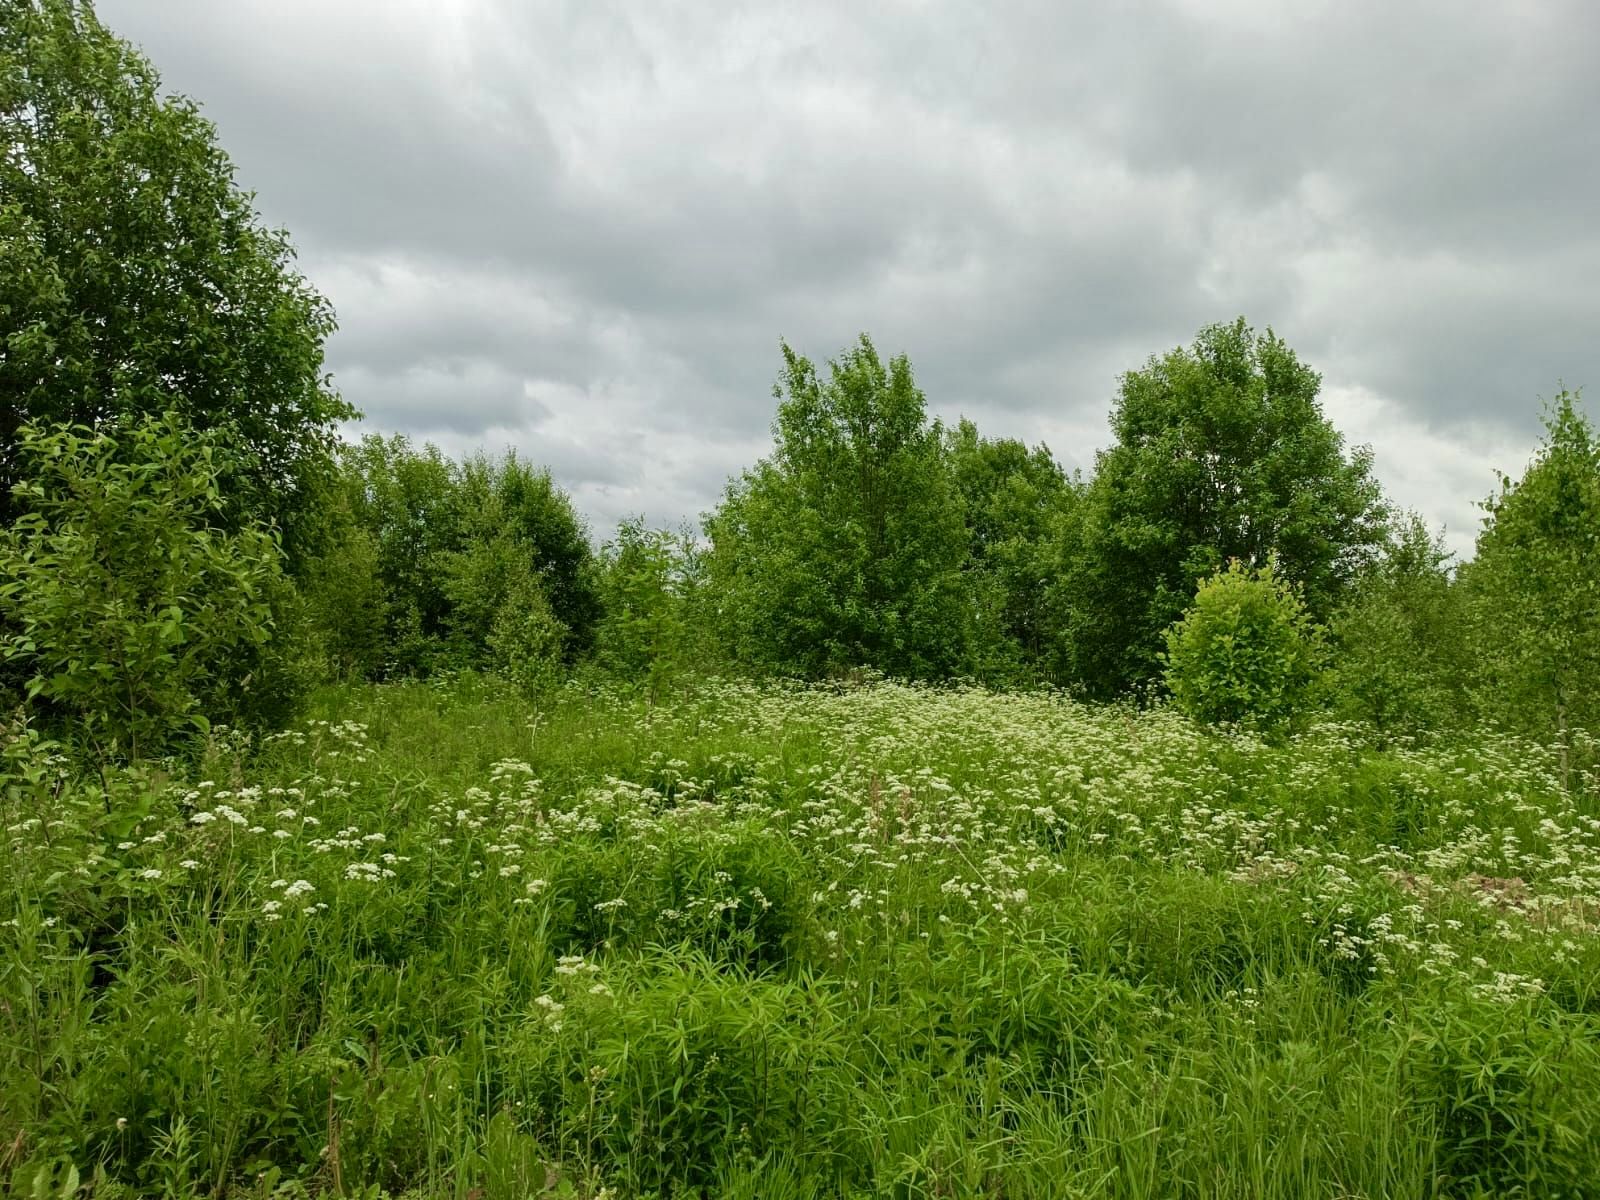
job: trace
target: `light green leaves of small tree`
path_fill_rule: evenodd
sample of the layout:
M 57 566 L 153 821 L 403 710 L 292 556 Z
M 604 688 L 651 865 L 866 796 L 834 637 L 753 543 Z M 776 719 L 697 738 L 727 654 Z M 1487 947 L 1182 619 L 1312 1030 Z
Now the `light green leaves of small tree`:
M 1241 725 L 1265 731 L 1282 730 L 1308 709 L 1325 657 L 1321 630 L 1311 621 L 1297 590 L 1278 575 L 1273 562 L 1255 569 L 1236 560 L 1201 584 L 1187 613 L 1167 631 L 1165 681 L 1179 707 L 1200 721 Z
M 23 675 L 26 698 L 72 728 L 98 756 L 131 758 L 161 753 L 187 733 L 208 728 L 209 720 L 241 720 L 278 700 L 268 690 L 283 683 L 283 672 L 265 653 L 275 625 L 274 605 L 293 597 L 280 569 L 277 538 L 257 525 L 229 532 L 219 528 L 221 461 L 215 439 L 197 434 L 171 416 L 143 419 L 110 433 L 78 428 L 21 428 L 17 454 L 26 480 L 15 489 L 24 514 L 0 535 L 0 653 Z
M 968 543 L 960 499 L 944 463 L 941 428 L 927 419 L 926 403 L 904 355 L 884 363 L 866 336 L 828 367 L 826 376 L 785 344 L 775 426 L 776 453 L 730 485 L 722 505 L 706 522 L 713 549 L 709 566 L 721 624 L 737 658 L 758 669 L 814 677 L 861 666 L 915 679 L 954 674 L 966 667 L 974 612 L 961 577 Z
M 1501 491 L 1485 503 L 1487 516 L 1477 543 L 1477 557 L 1461 571 L 1471 629 L 1476 700 L 1482 714 L 1536 736 L 1557 740 L 1570 754 L 1577 733 L 1600 736 L 1600 500 L 1600 439 L 1572 393 L 1562 392 L 1545 415 L 1546 439 L 1519 481 L 1504 480 Z
M 598 630 L 597 651 L 598 662 L 620 678 L 644 689 L 654 703 L 680 678 L 716 667 L 717 655 L 701 619 L 703 551 L 689 534 L 647 528 L 639 518 L 622 521 L 615 538 L 601 553 L 601 583 L 605 614 Z

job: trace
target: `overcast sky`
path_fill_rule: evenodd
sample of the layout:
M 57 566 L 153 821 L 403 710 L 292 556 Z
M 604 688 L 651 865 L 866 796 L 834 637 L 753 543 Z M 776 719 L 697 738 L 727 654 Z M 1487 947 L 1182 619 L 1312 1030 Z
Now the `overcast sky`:
M 1237 314 L 1276 330 L 1323 374 L 1325 410 L 1351 443 L 1370 443 L 1390 495 L 1447 528 L 1454 548 L 1467 550 L 1497 469 L 1519 471 L 1537 438 L 1540 403 L 1564 383 L 1600 392 L 1600 6 L 1588 0 L 1482 3 L 1151 0 L 1097 4 L 920 0 L 791 4 L 585 0 L 99 0 L 101 18 L 148 53 L 169 87 L 200 100 L 268 222 L 291 230 L 306 274 L 335 303 L 341 326 L 327 353 L 336 384 L 375 428 L 432 440 L 451 452 L 511 445 L 554 470 L 602 540 L 623 514 L 671 524 L 713 505 L 727 476 L 768 451 L 780 336 L 820 361 L 868 330 L 882 351 L 907 353 L 936 414 L 971 416 L 985 433 L 1045 441 L 1067 467 L 1091 468 L 1120 372 Z

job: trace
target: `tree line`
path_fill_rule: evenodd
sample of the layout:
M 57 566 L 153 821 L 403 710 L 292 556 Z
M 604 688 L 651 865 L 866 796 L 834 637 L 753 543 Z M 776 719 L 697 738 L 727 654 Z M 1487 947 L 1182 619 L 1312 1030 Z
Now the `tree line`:
M 1348 447 L 1320 408 L 1320 376 L 1274 333 L 1227 321 L 1123 374 L 1110 413 L 1112 440 L 1086 477 L 1065 471 L 1049 449 L 934 420 L 906 356 L 884 359 L 867 335 L 822 364 L 783 344 L 770 455 L 735 477 L 698 528 L 659 530 L 628 520 L 599 547 L 550 472 L 513 454 L 453 460 L 395 435 L 342 444 L 336 431 L 354 416 L 323 370 L 332 309 L 296 269 L 288 236 L 262 226 L 212 128 L 191 101 L 163 95 L 151 64 L 101 25 L 86 0 L 0 0 L 0 669 L 0 704 L 17 719 L 57 726 L 96 753 L 123 757 L 165 753 L 218 722 L 266 727 L 285 721 L 308 689 L 326 678 L 389 680 L 466 669 L 495 672 L 535 695 L 594 670 L 658 696 L 709 671 L 831 679 L 867 672 L 918 680 L 1061 687 L 1098 700 L 1171 697 L 1199 716 L 1279 731 L 1320 712 L 1363 722 L 1381 737 L 1412 736 L 1492 719 L 1588 754 L 1600 712 L 1600 444 L 1577 396 L 1563 392 L 1546 408 L 1544 441 L 1531 464 L 1488 498 L 1474 558 L 1457 568 L 1424 523 L 1386 501 L 1366 449 Z

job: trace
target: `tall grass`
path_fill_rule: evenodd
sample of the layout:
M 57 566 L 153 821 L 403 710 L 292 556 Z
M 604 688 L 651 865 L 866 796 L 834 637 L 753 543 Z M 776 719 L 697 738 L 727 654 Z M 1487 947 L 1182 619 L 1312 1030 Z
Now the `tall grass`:
M 1367 749 L 1356 729 L 1326 725 L 1284 746 L 1202 731 L 1169 712 L 1083 707 L 1061 697 L 879 686 L 850 690 L 714 685 L 667 707 L 577 688 L 536 709 L 488 680 L 453 683 L 330 691 L 315 722 L 253 748 L 222 730 L 199 765 L 95 777 L 76 774 L 31 732 L 12 728 L 0 753 L 6 862 L 0 901 L 0 1175 L 16 1194 L 563 1196 L 1217 1197 L 1600 1196 L 1600 780 L 1566 789 L 1543 748 L 1485 731 L 1464 745 Z

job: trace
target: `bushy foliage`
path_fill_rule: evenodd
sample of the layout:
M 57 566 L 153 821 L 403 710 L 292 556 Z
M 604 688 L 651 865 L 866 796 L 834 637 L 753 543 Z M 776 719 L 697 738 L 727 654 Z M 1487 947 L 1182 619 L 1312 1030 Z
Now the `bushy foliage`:
M 509 451 L 498 459 L 481 454 L 469 457 L 459 466 L 459 506 L 466 513 L 465 532 L 469 542 L 481 542 L 507 534 L 520 550 L 551 610 L 566 629 L 564 653 L 569 661 L 591 649 L 601 609 L 595 560 L 584 522 L 574 508 L 569 496 L 556 485 L 548 469 L 535 467 Z
M 926 678 L 958 672 L 966 665 L 974 611 L 962 585 L 967 542 L 960 500 L 945 466 L 940 425 L 928 421 L 925 401 L 904 355 L 884 363 L 866 335 L 829 366 L 826 378 L 805 358 L 784 345 L 785 370 L 775 395 L 780 401 L 774 427 L 776 453 L 729 485 L 722 504 L 706 521 L 712 549 L 708 564 L 720 625 L 737 659 L 758 670 L 814 677 L 865 666 L 903 677 Z
M 1419 519 L 1414 516 L 1398 525 L 1381 561 L 1362 575 L 1336 613 L 1330 627 L 1329 694 L 1338 715 L 1366 722 L 1384 739 L 1397 734 L 1416 735 L 1457 725 L 1466 717 L 1464 682 L 1466 640 L 1461 625 L 1461 596 L 1452 585 L 1447 566 L 1450 555 Z
M 1503 478 L 1501 490 L 1485 503 L 1486 517 L 1474 560 L 1461 571 L 1473 648 L 1474 686 L 1479 712 L 1543 738 L 1556 738 L 1570 749 L 1577 732 L 1600 737 L 1600 560 L 1600 440 L 1574 394 L 1563 392 L 1549 405 L 1544 442 L 1520 479 Z
M 555 615 L 537 580 L 529 574 L 521 574 L 508 588 L 494 612 L 485 641 L 491 668 L 520 687 L 526 695 L 535 696 L 549 692 L 560 680 L 570 631 Z
M 1165 681 L 1177 704 L 1190 715 L 1205 722 L 1239 724 L 1266 730 L 1281 729 L 1307 711 L 1324 659 L 1321 630 L 1311 621 L 1297 590 L 1279 575 L 1274 561 L 1252 568 L 1235 559 L 1223 570 L 1201 584 L 1187 613 L 1168 630 Z
M 110 428 L 125 418 L 176 411 L 196 430 L 215 430 L 233 451 L 220 462 L 218 522 L 234 530 L 258 520 L 281 529 L 294 563 L 314 530 L 336 422 L 352 415 L 322 378 L 323 342 L 335 324 L 328 303 L 295 271 L 288 237 L 262 227 L 212 129 L 192 101 L 161 95 L 158 74 L 144 58 L 101 26 L 87 0 L 5 0 L 0 10 L 0 206 L 0 525 L 19 515 L 11 489 L 27 476 L 16 434 L 25 421 Z
M 378 545 L 370 532 L 354 523 L 346 507 L 332 508 L 316 554 L 310 558 L 301 573 L 301 590 L 306 602 L 308 617 L 328 673 L 339 679 L 373 678 L 381 674 L 389 647 L 388 603 L 381 578 Z
M 450 668 L 494 668 L 540 660 L 553 645 L 566 665 L 590 647 L 601 611 L 596 569 L 581 520 L 547 471 L 534 469 L 511 453 L 496 461 L 481 455 L 455 464 L 430 445 L 417 450 L 404 437 L 368 437 L 345 453 L 342 499 L 350 515 L 347 537 L 369 546 L 377 595 L 370 608 L 383 619 L 383 675 L 425 674 Z M 545 663 L 534 674 L 548 675 Z M 336 557 L 327 570 L 339 570 Z
M 974 624 L 974 674 L 995 684 L 1036 679 L 1047 669 L 1056 633 L 1054 615 L 1048 600 L 1055 575 L 1056 539 L 1083 489 L 1065 473 L 1044 444 L 1031 448 L 1016 440 L 981 438 L 974 423 L 963 419 L 947 437 L 947 456 L 954 485 L 961 496 L 968 535 L 965 588 L 979 607 Z
M 216 441 L 170 417 L 140 419 L 112 431 L 26 425 L 19 430 L 15 461 L 24 479 L 12 493 L 21 514 L 0 536 L 0 649 L 47 720 L 69 729 L 98 755 L 129 758 L 160 753 L 213 720 L 256 722 L 285 714 L 301 684 L 293 639 L 274 648 L 273 633 L 291 624 L 298 608 L 292 586 L 282 577 L 278 540 L 265 528 L 220 529 L 223 468 Z
M 1347 454 L 1341 436 L 1324 416 L 1318 398 L 1320 377 L 1271 331 L 1258 335 L 1241 320 L 1202 329 L 1192 347 L 1176 349 L 1123 376 L 1111 417 L 1115 445 L 1097 456 L 1097 469 L 1075 520 L 1064 526 L 1060 554 L 1061 674 L 1096 695 L 1110 697 L 1159 673 L 1162 632 L 1184 611 L 1198 582 L 1233 559 L 1259 563 L 1275 553 L 1281 575 L 1300 587 L 1312 616 L 1325 622 L 1363 565 L 1372 559 L 1381 543 L 1387 514 L 1366 448 Z
M 660 698 L 678 679 L 716 666 L 716 653 L 704 624 L 703 552 L 690 533 L 646 528 L 641 518 L 623 520 L 613 541 L 603 549 L 600 562 L 601 592 L 604 614 L 597 633 L 597 660 L 617 677 L 642 686 L 653 701 Z
M 341 497 L 348 506 L 351 522 L 373 544 L 385 623 L 383 675 L 425 674 L 444 665 L 444 643 L 449 605 L 441 562 L 458 546 L 463 519 L 458 510 L 454 467 L 433 445 L 415 449 L 407 438 L 369 435 L 341 452 Z M 338 559 L 331 557 L 327 568 L 338 571 Z

